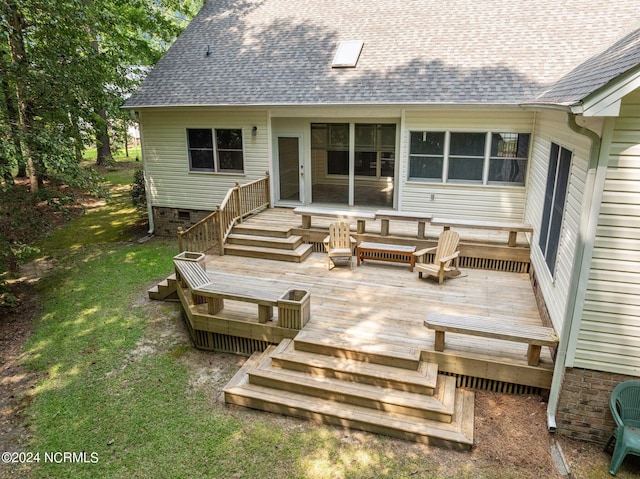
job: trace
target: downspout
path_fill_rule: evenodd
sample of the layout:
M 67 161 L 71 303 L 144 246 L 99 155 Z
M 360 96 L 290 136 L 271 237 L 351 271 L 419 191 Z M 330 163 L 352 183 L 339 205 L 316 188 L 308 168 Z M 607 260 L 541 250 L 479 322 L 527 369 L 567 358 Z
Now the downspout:
M 144 150 L 144 146 L 143 129 L 139 117 L 139 113 L 133 112 L 136 116 L 136 120 L 138 121 L 138 125 L 140 137 L 140 142 L 142 161 L 142 165 L 144 177 L 146 199 L 148 220 L 149 224 L 148 237 L 152 236 L 154 233 L 154 221 L 152 205 L 151 190 L 150 186 L 148 182 L 147 165 L 145 158 Z
M 595 201 L 596 172 L 601 152 L 601 138 L 594 132 L 577 124 L 573 113 L 567 111 L 567 125 L 573 131 L 590 139 L 591 145 L 588 172 L 585 188 L 585 193 L 590 192 L 589 201 L 582 209 L 580 229 L 577 239 L 575 254 L 571 275 L 571 279 L 560 340 L 556 355 L 547 411 L 548 430 L 553 434 L 556 430 L 556 416 L 564 375 L 567 353 L 573 327 L 576 320 L 576 306 L 582 307 L 577 301 L 581 276 L 589 273 L 588 269 L 584 270 L 584 262 L 586 246 L 586 239 L 589 238 L 593 229 L 594 209 L 599 206 L 599 201 Z

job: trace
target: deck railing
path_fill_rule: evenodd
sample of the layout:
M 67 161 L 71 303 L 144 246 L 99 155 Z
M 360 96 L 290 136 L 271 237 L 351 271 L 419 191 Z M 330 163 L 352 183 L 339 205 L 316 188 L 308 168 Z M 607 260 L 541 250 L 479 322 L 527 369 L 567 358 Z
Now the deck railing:
M 223 201 L 215 211 L 185 231 L 178 229 L 179 252 L 188 251 L 204 252 L 211 248 L 218 242 L 220 255 L 224 255 L 224 244 L 234 225 L 253 213 L 270 206 L 269 175 L 268 171 L 264 177 L 243 185 L 238 183 L 228 191 Z

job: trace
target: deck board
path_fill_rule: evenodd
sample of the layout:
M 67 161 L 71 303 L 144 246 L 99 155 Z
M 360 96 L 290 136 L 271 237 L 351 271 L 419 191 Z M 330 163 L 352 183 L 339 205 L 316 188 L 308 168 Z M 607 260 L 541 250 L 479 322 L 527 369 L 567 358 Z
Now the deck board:
M 422 325 L 429 312 L 456 314 L 470 314 L 500 319 L 508 318 L 524 325 L 542 325 L 528 274 L 463 269 L 463 274 L 440 285 L 428 279 L 419 279 L 417 273 L 410 273 L 404 265 L 376 263 L 357 267 L 352 271 L 344 265 L 327 271 L 325 254 L 313 253 L 304 263 L 288 263 L 264 259 L 252 259 L 230 256 L 208 256 L 207 271 L 243 275 L 249 282 L 251 278 L 272 279 L 274 283 L 291 284 L 311 292 L 311 318 L 305 329 L 332 334 L 347 334 L 354 338 L 377 338 L 382 341 L 432 348 L 435 334 Z M 447 350 L 483 355 L 508 361 L 526 361 L 527 348 L 525 344 L 449 333 L 447 337 Z M 541 365 L 552 365 L 549 348 L 542 348 Z

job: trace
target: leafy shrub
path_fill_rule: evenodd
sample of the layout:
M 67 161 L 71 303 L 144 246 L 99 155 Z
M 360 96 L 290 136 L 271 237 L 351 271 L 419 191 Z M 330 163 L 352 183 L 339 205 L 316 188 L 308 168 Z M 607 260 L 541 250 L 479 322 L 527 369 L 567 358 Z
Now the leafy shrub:
M 141 168 L 135 169 L 133 182 L 131 186 L 131 197 L 133 205 L 140 210 L 146 210 L 147 206 L 147 201 L 145 185 L 144 172 Z

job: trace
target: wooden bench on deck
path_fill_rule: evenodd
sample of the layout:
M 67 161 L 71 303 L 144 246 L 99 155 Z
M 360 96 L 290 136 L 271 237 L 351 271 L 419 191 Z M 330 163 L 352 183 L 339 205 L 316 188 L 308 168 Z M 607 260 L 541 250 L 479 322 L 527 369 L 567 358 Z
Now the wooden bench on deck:
M 542 346 L 556 347 L 558 343 L 558 338 L 553 328 L 533 325 L 516 324 L 507 321 L 478 316 L 462 316 L 439 313 L 429 313 L 424 323 L 427 328 L 435 330 L 435 338 L 434 349 L 439 352 L 444 351 L 445 332 L 451 332 L 490 338 L 527 343 L 528 347 L 527 359 L 530 366 L 538 366 Z
M 184 287 L 188 288 L 191 295 L 192 301 L 195 304 L 201 304 L 207 300 L 197 293 L 198 288 L 207 285 L 211 281 L 206 272 L 198 262 L 174 258 L 174 263 L 177 281 Z
M 375 214 L 375 220 L 381 219 L 381 236 L 389 236 L 389 220 L 414 221 L 418 221 L 418 230 L 417 239 L 425 239 L 425 228 L 427 223 L 431 222 L 432 218 L 432 215 L 427 213 L 411 212 L 388 210 L 378 210 Z
M 302 206 L 304 207 L 298 207 L 293 210 L 294 214 L 302 216 L 302 229 L 311 229 L 311 217 L 314 216 L 334 218 L 340 220 L 357 220 L 357 233 L 362 235 L 365 231 L 366 220 L 375 220 L 375 216 L 374 212 L 354 210 L 337 210 L 328 208 L 312 207 Z
M 455 219 L 433 218 L 430 223 L 434 226 L 442 226 L 446 231 L 452 227 L 470 228 L 490 230 L 505 231 L 509 231 L 508 245 L 515 248 L 518 232 L 532 233 L 533 229 L 532 225 L 512 222 L 481 221 L 461 219 Z
M 198 289 L 198 293 L 207 298 L 208 304 L 208 313 L 214 315 L 224 308 L 224 299 L 253 303 L 258 305 L 258 323 L 264 323 L 273 317 L 273 308 L 277 307 L 279 298 L 284 294 L 283 287 L 268 281 L 257 278 L 252 278 L 248 280 L 242 276 L 226 275 L 214 275 L 214 281 L 202 286 Z
M 189 289 L 194 304 L 202 304 L 206 302 L 209 314 L 214 315 L 224 309 L 224 299 L 253 303 L 258 305 L 258 323 L 265 323 L 273 317 L 273 309 L 277 306 L 279 326 L 287 328 L 300 329 L 310 318 L 310 297 L 307 291 L 294 288 L 263 279 L 255 278 L 248 280 L 244 276 L 219 273 L 207 273 L 200 264 L 194 261 L 183 260 L 174 258 L 174 263 L 176 270 L 176 276 L 182 286 Z

